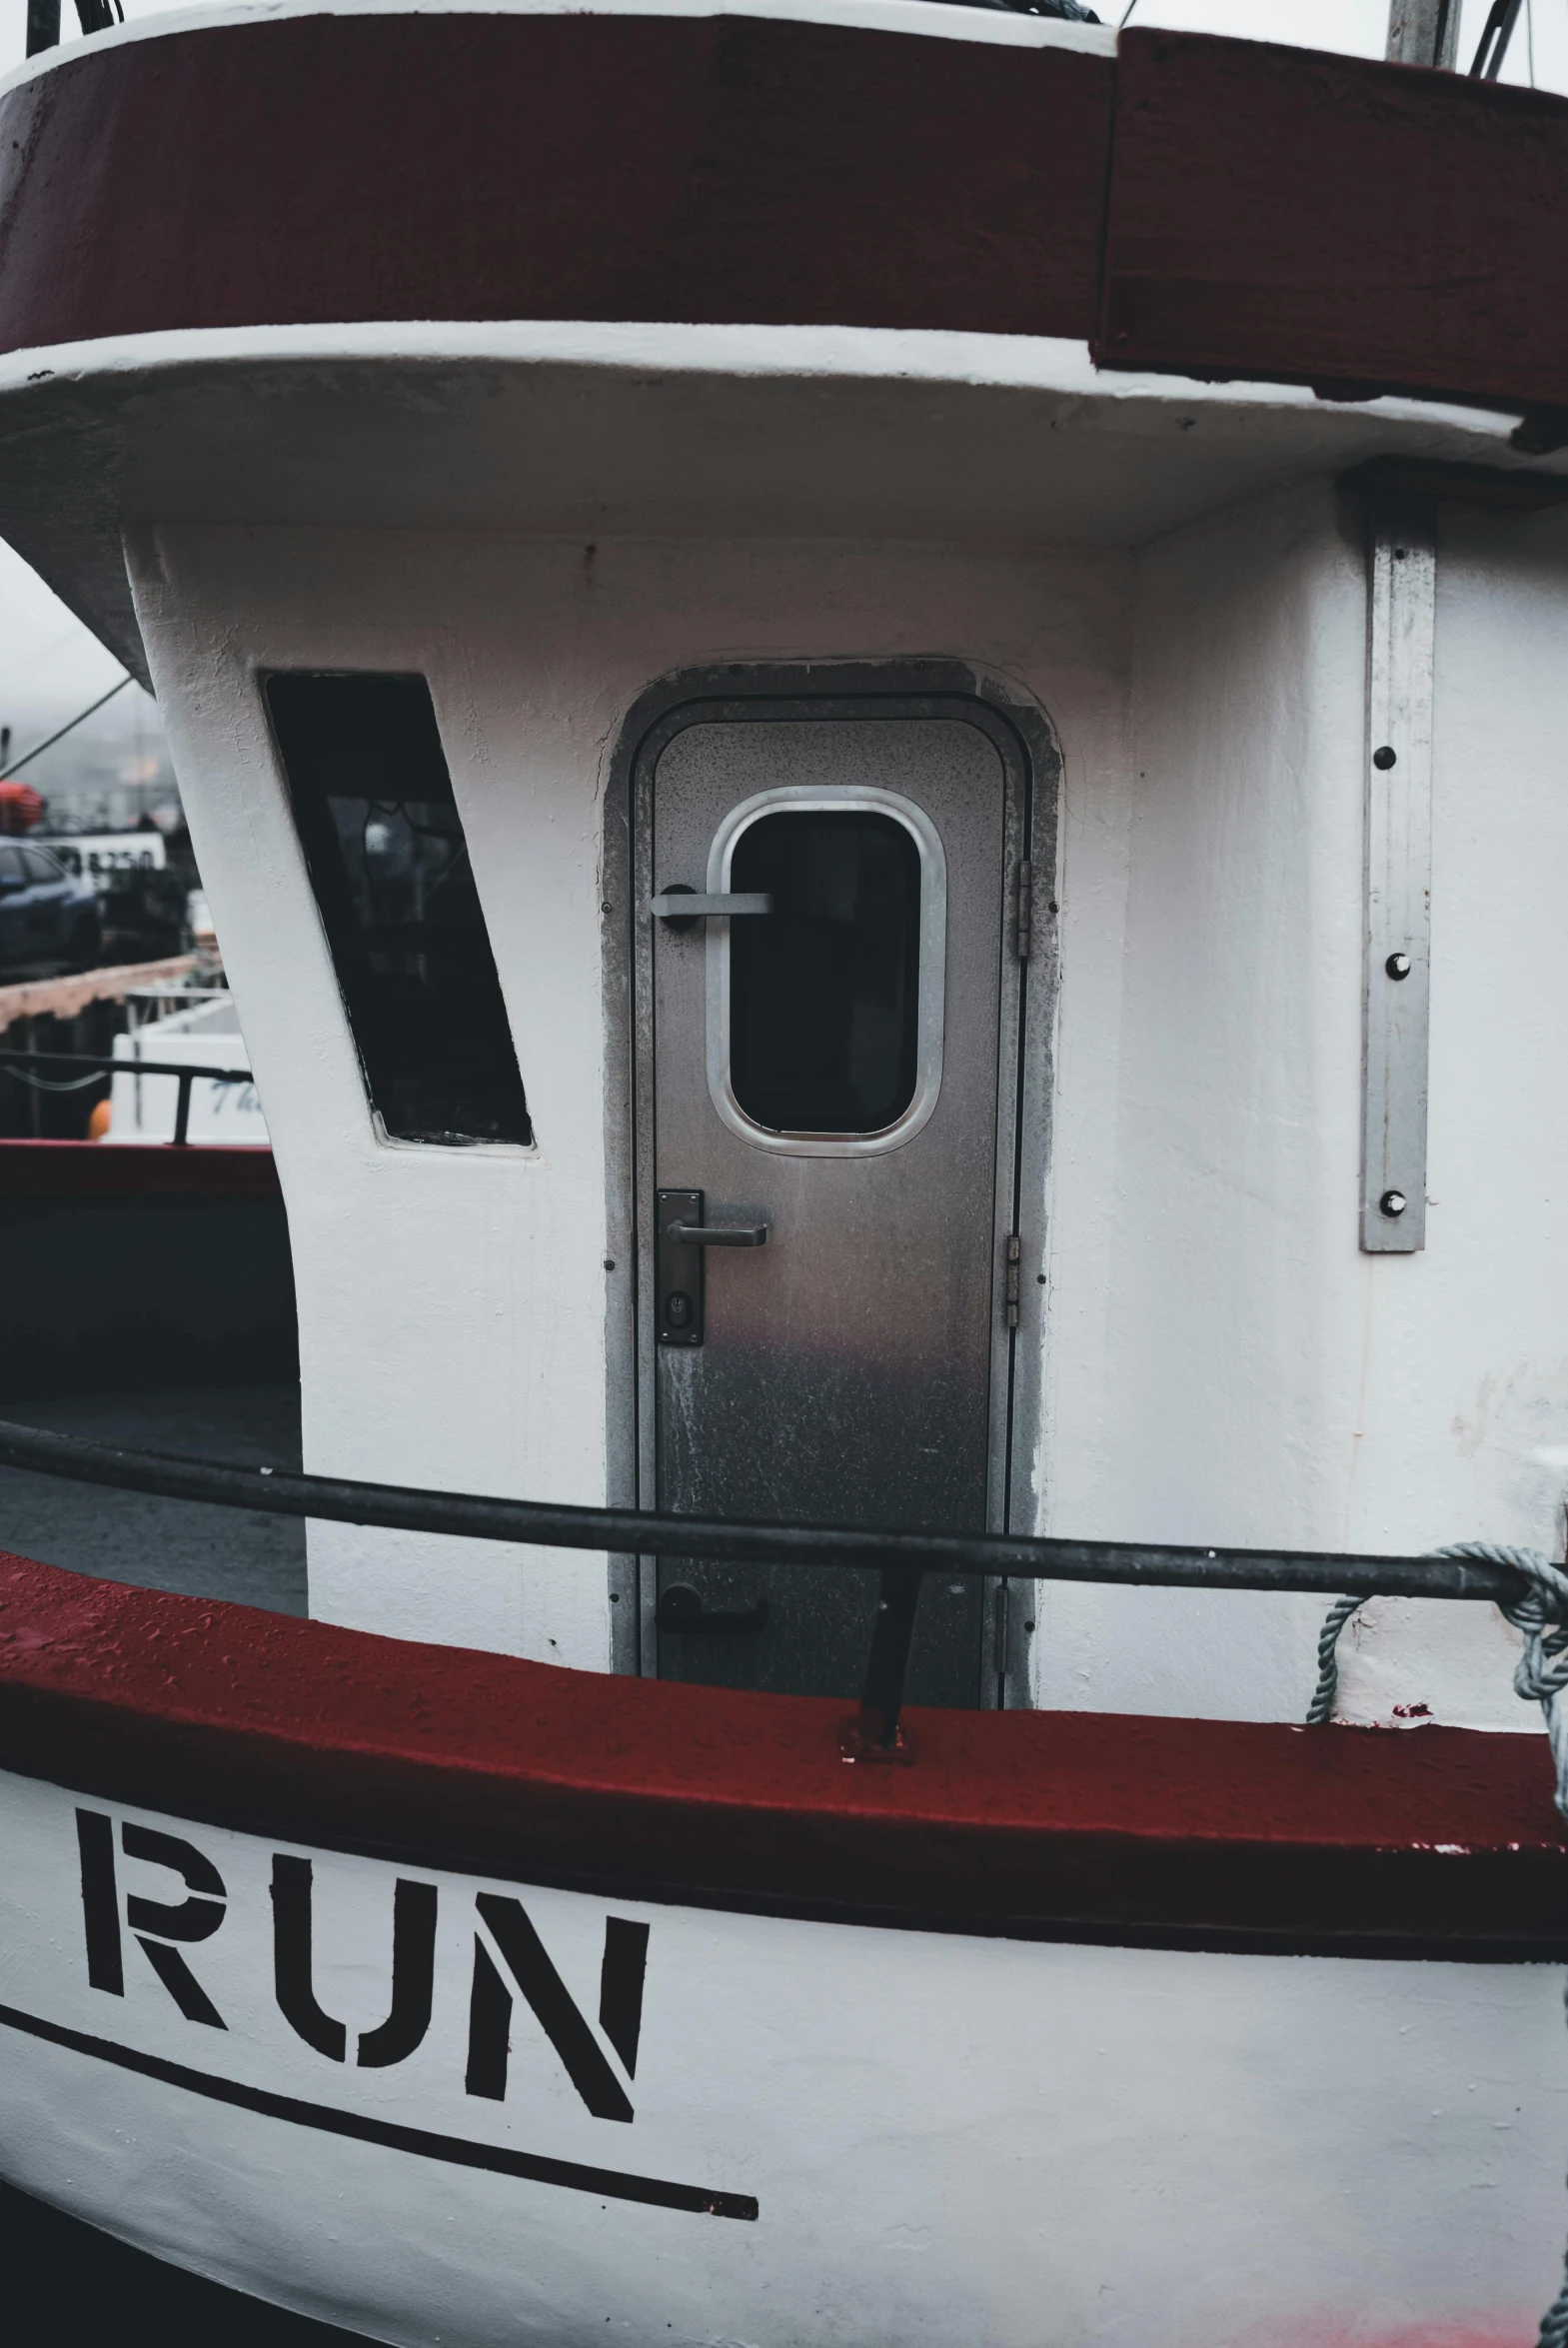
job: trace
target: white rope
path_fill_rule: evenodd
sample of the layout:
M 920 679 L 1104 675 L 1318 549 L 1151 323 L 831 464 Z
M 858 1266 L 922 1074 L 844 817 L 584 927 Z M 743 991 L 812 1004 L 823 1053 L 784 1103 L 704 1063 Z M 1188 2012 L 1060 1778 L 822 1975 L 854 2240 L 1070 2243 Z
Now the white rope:
M 1525 1635 L 1514 1677 L 1515 1692 L 1524 1700 L 1540 1702 L 1554 1762 L 1556 1807 L 1568 1819 L 1568 1705 L 1559 1700 L 1568 1684 L 1568 1573 L 1535 1550 L 1467 1541 L 1429 1552 L 1436 1557 L 1467 1558 L 1511 1568 L 1525 1585 L 1516 1597 L 1497 1601 L 1506 1618 Z M 1308 1725 L 1326 1724 L 1331 1718 L 1337 1687 L 1337 1644 L 1342 1629 L 1364 1600 L 1348 1597 L 1335 1601 L 1326 1618 L 1318 1642 L 1319 1678 L 1307 1716 Z M 1539 2325 L 1538 2348 L 1568 2348 L 1568 2264 L 1566 2260 L 1563 2286 Z

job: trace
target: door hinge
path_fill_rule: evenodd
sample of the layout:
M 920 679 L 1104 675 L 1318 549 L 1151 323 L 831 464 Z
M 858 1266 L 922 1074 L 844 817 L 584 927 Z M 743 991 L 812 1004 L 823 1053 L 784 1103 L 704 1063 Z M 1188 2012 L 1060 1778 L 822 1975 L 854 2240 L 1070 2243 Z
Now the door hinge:
M 1005 1303 L 1006 1325 L 1009 1330 L 1017 1329 L 1019 1316 L 1021 1240 L 1018 1234 L 1009 1234 L 1005 1241 Z
M 1015 935 L 1017 959 L 1021 962 L 1029 960 L 1031 931 L 1031 863 L 1025 859 L 1018 865 L 1017 878 Z

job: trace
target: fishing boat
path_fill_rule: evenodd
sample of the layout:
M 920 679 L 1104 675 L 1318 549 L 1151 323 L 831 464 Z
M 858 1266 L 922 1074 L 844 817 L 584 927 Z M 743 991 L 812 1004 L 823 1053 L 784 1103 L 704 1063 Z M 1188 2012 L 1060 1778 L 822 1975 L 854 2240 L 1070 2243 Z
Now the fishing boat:
M 309 1614 L 194 1596 L 10 1556 L 0 1562 L 0 2175 L 121 2240 L 268 2302 L 407 2348 L 740 2342 L 1006 2348 L 1522 2348 L 1559 2286 L 1568 2209 L 1568 1840 L 1535 1696 L 1553 1699 L 1567 1456 L 1561 614 L 1568 596 L 1568 101 L 1497 82 L 1455 71 L 1443 8 L 1397 8 L 1390 62 L 922 0 L 280 5 L 111 26 L 0 88 L 0 531 L 158 697 L 271 1149 L 40 1145 L 33 1188 L 258 1199 L 277 1172 L 297 1295 L 304 1471 L 195 1461 L 7 1423 L 0 1459 L 94 1482 L 308 1519 Z

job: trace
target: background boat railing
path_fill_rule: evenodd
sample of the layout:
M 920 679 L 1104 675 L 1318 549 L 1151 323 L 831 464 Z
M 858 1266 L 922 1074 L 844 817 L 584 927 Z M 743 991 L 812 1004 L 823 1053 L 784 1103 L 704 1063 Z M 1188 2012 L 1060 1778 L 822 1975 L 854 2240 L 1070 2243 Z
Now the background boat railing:
M 171 1077 L 179 1081 L 173 1141 L 163 1147 L 187 1147 L 192 1086 L 198 1081 L 230 1085 L 255 1083 L 251 1073 L 135 1058 L 94 1055 L 0 1050 L 0 1069 L 74 1067 L 87 1076 L 98 1074 Z
M 878 1571 L 878 1599 L 858 1717 L 846 1729 L 845 1755 L 861 1759 L 906 1757 L 899 1726 L 912 1632 L 925 1573 L 1090 1583 L 1304 1592 L 1324 1598 L 1378 1595 L 1513 1602 L 1527 1585 L 1521 1574 L 1470 1558 L 1354 1555 L 1335 1553 L 735 1521 L 416 1488 L 118 1446 L 0 1420 L 0 1464 L 97 1485 L 272 1514 L 622 1555 Z

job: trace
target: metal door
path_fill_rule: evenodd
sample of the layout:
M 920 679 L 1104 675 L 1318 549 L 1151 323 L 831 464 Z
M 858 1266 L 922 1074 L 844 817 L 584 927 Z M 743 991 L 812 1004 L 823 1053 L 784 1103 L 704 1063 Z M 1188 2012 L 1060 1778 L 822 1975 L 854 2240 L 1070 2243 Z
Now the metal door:
M 1017 979 L 1014 919 L 1025 817 L 1022 776 L 990 711 L 946 696 L 921 703 L 696 704 L 673 714 L 645 745 L 636 776 L 645 1081 L 652 1093 L 643 1183 L 645 1396 L 652 1404 L 643 1478 L 659 1508 L 732 1517 L 973 1529 L 1000 1521 L 1006 1404 L 1006 1260 L 1012 1201 Z M 665 1560 L 643 1566 L 644 1668 L 680 1678 L 781 1691 L 851 1694 L 863 1668 L 875 1596 L 869 1573 Z M 912 1700 L 964 1706 L 980 1701 L 983 1587 L 931 1578 L 922 1599 L 909 1690 Z

